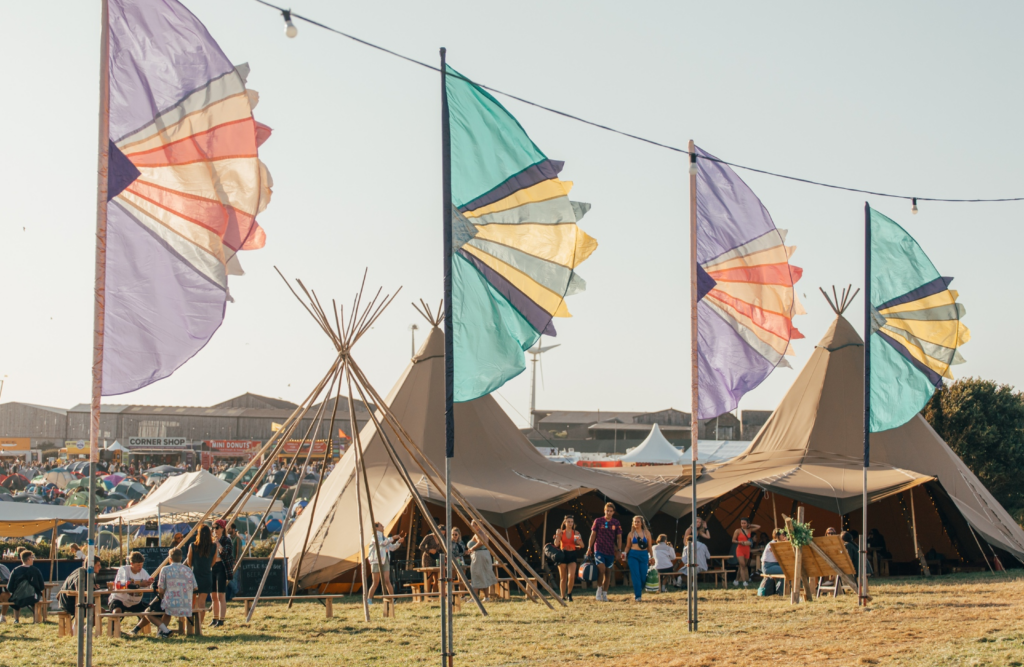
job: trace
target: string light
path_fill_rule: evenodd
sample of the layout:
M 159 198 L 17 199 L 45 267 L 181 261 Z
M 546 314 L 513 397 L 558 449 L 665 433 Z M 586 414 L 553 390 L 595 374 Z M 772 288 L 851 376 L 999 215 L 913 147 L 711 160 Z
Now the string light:
M 1024 201 L 1024 197 L 984 198 L 965 199 L 912 197 L 908 195 L 888 193 L 832 184 L 751 167 L 713 157 L 703 156 L 707 159 L 739 169 L 770 176 L 821 187 L 880 197 L 954 203 L 1011 202 Z M 526 99 L 449 72 L 448 77 L 464 80 L 491 92 L 590 126 L 678 153 L 690 154 L 687 149 L 667 144 L 617 129 L 556 109 Z M 437 72 L 441 70 L 436 66 L 413 58 L 339 30 L 316 20 L 296 13 L 295 17 L 335 34 L 425 68 Z M 286 18 L 286 34 L 293 38 L 298 32 L 290 22 L 293 13 L 278 6 L 267 0 L 253 0 L 258 3 L 281 12 Z M 690 175 L 696 174 L 696 156 L 690 155 Z
M 917 198 L 915 197 L 913 198 L 912 199 L 912 214 L 916 215 L 918 213 Z
M 295 38 L 299 31 L 292 21 L 291 14 L 291 10 L 282 10 L 282 15 L 285 22 L 285 35 L 289 38 Z
M 698 175 L 697 158 L 697 153 L 691 153 L 690 156 L 689 175 L 694 176 Z

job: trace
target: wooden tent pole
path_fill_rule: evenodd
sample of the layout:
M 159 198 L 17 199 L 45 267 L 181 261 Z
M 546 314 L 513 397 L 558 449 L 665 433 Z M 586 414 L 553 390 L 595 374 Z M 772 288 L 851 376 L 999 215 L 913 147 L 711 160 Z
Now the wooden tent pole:
M 377 432 L 381 434 L 385 449 L 413 497 L 431 532 L 440 543 L 444 544 L 439 528 L 428 510 L 413 481 L 405 465 L 392 445 L 374 411 L 370 411 L 370 416 Z M 357 378 L 355 387 L 364 403 L 367 403 L 366 396 L 363 392 L 362 385 L 375 397 L 376 404 L 386 417 L 390 411 L 387 405 L 366 381 L 358 366 L 350 360 L 353 369 Z M 455 568 L 454 572 L 460 581 L 467 589 L 470 596 L 484 616 L 488 615 L 486 610 L 460 568 Z
M 54 568 L 58 552 L 57 547 L 57 527 L 58 523 L 55 519 L 51 537 L 50 558 L 51 564 L 49 580 L 51 583 L 54 579 Z
M 246 615 L 245 624 L 249 623 L 255 611 L 269 575 L 278 549 L 283 542 L 289 519 L 298 495 L 298 491 L 301 487 L 301 467 L 298 482 L 291 501 L 286 511 L 282 523 L 281 531 L 273 546 L 259 586 Z M 312 454 L 316 434 L 320 427 L 324 410 L 328 401 L 322 401 L 303 438 L 285 473 L 285 477 L 281 482 L 286 481 L 288 474 L 293 470 L 304 442 L 311 437 L 309 450 L 303 463 L 302 468 L 306 466 Z M 334 382 L 340 382 L 342 370 L 335 364 L 335 368 L 327 394 L 328 399 L 334 388 Z M 268 513 L 286 485 L 281 483 L 277 488 L 268 508 Z
M 915 554 L 919 561 L 922 568 L 922 574 L 925 576 L 930 576 L 930 569 L 919 545 L 916 527 L 916 518 L 913 494 L 913 488 L 907 490 L 909 496 L 911 517 L 911 525 Z
M 363 482 L 362 486 L 365 494 L 371 524 L 372 538 L 376 547 L 376 555 L 380 570 L 383 562 L 383 555 L 380 542 L 378 538 L 372 506 L 372 496 L 367 475 L 364 454 L 362 447 L 360 434 L 356 427 L 354 401 L 352 393 L 350 358 L 346 356 L 345 368 L 349 391 L 348 402 L 350 413 L 349 417 L 353 440 L 356 468 L 355 472 L 357 484 L 357 497 L 360 490 L 359 478 L 361 469 Z M 363 592 L 362 596 L 365 621 L 369 622 L 369 603 L 364 551 L 367 543 L 364 536 L 362 507 L 359 501 L 360 558 L 361 562 Z
M 412 439 L 398 420 L 388 411 L 385 415 L 403 447 L 434 487 L 440 492 L 441 488 L 439 481 L 440 474 L 433 464 L 418 448 L 410 445 Z M 459 501 L 472 518 L 485 527 L 499 545 L 499 550 L 502 544 L 500 535 L 478 510 L 473 507 L 457 488 L 453 487 L 452 494 L 455 499 Z M 508 545 L 511 556 L 508 561 L 515 567 L 516 558 L 523 566 L 564 608 L 568 606 L 543 578 L 538 575 L 524 558 Z M 387 404 L 366 381 L 357 365 L 356 372 L 371 393 L 371 397 L 380 404 Z M 386 433 L 382 431 L 382 435 L 385 441 L 393 448 Z M 467 517 L 462 518 L 468 522 Z M 405 439 L 409 440 L 408 444 Z
M 544 557 L 544 547 L 547 543 L 547 536 L 548 516 L 549 512 L 547 509 L 544 514 L 542 532 L 542 538 L 541 543 L 542 545 L 541 554 L 543 570 L 547 573 L 549 571 L 549 567 L 547 561 Z
M 511 555 L 508 559 L 510 564 L 515 568 L 515 559 L 519 560 L 523 566 L 563 607 L 568 606 L 541 576 L 537 574 L 525 559 L 509 545 L 501 544 L 501 537 L 494 528 L 472 504 L 461 495 L 457 488 L 453 487 L 452 494 L 469 514 L 481 524 L 495 540 L 500 551 L 507 545 Z M 412 441 L 412 439 L 401 424 L 391 413 L 389 407 L 383 413 L 394 429 L 403 447 L 435 488 L 441 491 L 439 480 L 440 474 L 429 459 L 419 450 L 406 443 L 402 436 Z M 356 374 L 361 381 L 356 386 L 365 402 L 366 398 L 362 393 L 359 384 L 364 384 L 378 405 L 387 407 L 386 403 L 368 382 L 358 366 L 353 362 Z M 374 419 L 378 431 L 387 445 L 393 449 L 387 434 Z M 526 578 L 527 588 L 533 584 Z M 427 467 L 433 472 L 433 476 L 428 472 Z M 524 578 L 527 576 L 521 573 Z
M 288 610 L 292 607 L 298 587 L 299 578 L 301 575 L 303 562 L 306 554 L 309 540 L 311 533 L 316 510 L 321 491 L 326 477 L 327 463 L 333 455 L 333 437 L 335 420 L 340 393 L 341 383 L 339 382 L 337 386 L 328 433 L 328 443 L 319 477 L 317 486 L 312 503 L 310 517 L 302 548 L 300 551 L 297 565 L 295 569 L 296 574 L 294 583 L 288 603 Z M 301 478 L 298 485 L 301 487 Z M 311 452 L 313 448 L 311 444 Z
M 995 571 L 990 563 L 988 558 L 983 549 L 977 535 L 972 527 L 969 522 L 967 522 L 970 531 L 990 571 L 990 572 L 994 573 Z
M 778 528 L 778 522 L 777 520 L 778 516 L 776 506 L 776 493 L 772 491 L 772 495 L 773 517 L 774 529 L 777 530 Z M 773 537 L 774 540 L 774 534 Z

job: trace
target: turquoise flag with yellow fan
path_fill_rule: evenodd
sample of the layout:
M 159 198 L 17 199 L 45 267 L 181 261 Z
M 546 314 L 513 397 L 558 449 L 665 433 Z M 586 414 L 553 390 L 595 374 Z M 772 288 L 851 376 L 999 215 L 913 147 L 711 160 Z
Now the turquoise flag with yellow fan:
M 552 318 L 570 316 L 564 298 L 584 290 L 586 284 L 574 271 L 597 247 L 596 241 L 581 230 L 577 224 L 591 206 L 568 199 L 573 183 L 557 178 L 564 164 L 550 159 L 534 144 L 520 124 L 493 96 L 448 66 L 445 80 L 450 122 L 452 223 L 452 311 L 454 342 L 454 402 L 466 402 L 490 393 L 525 370 L 525 352 L 543 335 L 556 336 Z
M 961 320 L 966 312 L 964 306 L 957 302 L 958 292 L 947 289 L 953 278 L 942 277 L 918 244 L 899 224 L 869 207 L 871 242 L 870 300 L 871 304 L 870 366 L 870 432 L 879 432 L 902 426 L 921 411 L 944 378 L 952 379 L 951 366 L 963 362 L 958 348 L 970 339 L 970 332 Z

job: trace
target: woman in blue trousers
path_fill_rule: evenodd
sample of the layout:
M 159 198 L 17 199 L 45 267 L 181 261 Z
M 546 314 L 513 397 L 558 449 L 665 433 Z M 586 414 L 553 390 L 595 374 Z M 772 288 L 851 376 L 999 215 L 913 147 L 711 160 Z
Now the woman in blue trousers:
M 641 599 L 650 563 L 653 559 L 653 543 L 652 536 L 642 516 L 634 516 L 631 530 L 626 538 L 626 550 L 623 556 L 627 562 L 634 591 L 635 602 L 639 602 Z

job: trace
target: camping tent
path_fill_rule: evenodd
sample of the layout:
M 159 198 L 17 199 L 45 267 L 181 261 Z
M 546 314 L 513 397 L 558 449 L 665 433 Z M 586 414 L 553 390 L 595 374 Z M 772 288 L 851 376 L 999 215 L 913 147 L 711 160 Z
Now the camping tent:
M 126 522 L 177 514 L 204 514 L 216 501 L 229 485 L 204 469 L 193 473 L 187 473 L 170 478 L 148 496 L 137 504 L 124 510 L 99 517 L 99 522 L 108 522 L 122 520 Z M 270 500 L 255 497 L 249 499 L 244 509 L 248 512 L 264 512 L 269 506 Z M 225 512 L 242 491 L 234 487 L 214 511 Z M 278 500 L 275 504 L 275 509 L 279 509 L 283 506 Z
M 679 486 L 677 482 L 619 475 L 550 462 L 529 442 L 490 395 L 468 402 L 455 404 L 455 457 L 452 461 L 452 479 L 457 488 L 493 525 L 507 528 L 597 488 L 610 499 L 649 518 Z M 315 513 L 308 507 L 288 529 L 284 538 L 289 560 L 289 576 L 305 587 L 328 581 L 358 564 L 360 547 L 357 520 L 354 447 L 349 449 L 324 483 Z M 402 426 L 438 469 L 443 469 L 445 445 L 444 418 L 444 334 L 435 326 L 385 401 Z M 396 525 L 412 499 L 371 420 L 361 432 L 375 519 L 390 529 Z M 406 455 L 389 427 L 389 438 L 400 451 L 421 497 L 439 507 L 436 516 L 441 516 L 443 499 Z M 301 551 L 312 522 L 308 551 L 299 574 L 299 559 L 293 556 Z M 364 525 L 370 526 L 368 510 L 364 501 Z
M 34 504 L 9 502 L 3 504 L 0 514 L 0 537 L 22 537 L 29 536 L 53 529 L 56 524 L 65 522 L 88 523 L 88 509 L 84 507 L 72 507 L 57 505 Z
M 842 516 L 861 509 L 863 446 L 863 341 L 851 324 L 840 315 L 819 343 L 802 371 L 768 421 L 743 453 L 722 464 L 709 465 L 697 483 L 697 507 L 714 502 L 721 508 L 728 507 L 733 522 L 756 506 L 766 507 L 757 497 L 774 494 Z M 888 502 L 890 511 L 869 513 L 870 523 L 892 521 L 889 532 L 909 533 L 900 514 L 911 520 L 913 498 L 919 507 L 932 510 L 930 518 L 919 510 L 917 520 L 923 548 L 970 549 L 981 560 L 970 532 L 971 528 L 991 544 L 1024 559 L 1024 532 L 920 414 L 894 430 L 872 434 L 868 480 L 869 503 Z M 690 491 L 676 494 L 664 509 L 678 514 L 690 512 Z M 773 510 L 774 521 L 782 523 L 778 513 Z M 915 489 L 913 497 L 903 493 Z
M 621 457 L 621 461 L 645 464 L 680 464 L 681 452 L 664 437 L 657 423 L 655 423 L 646 439 L 639 445 Z

